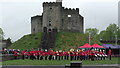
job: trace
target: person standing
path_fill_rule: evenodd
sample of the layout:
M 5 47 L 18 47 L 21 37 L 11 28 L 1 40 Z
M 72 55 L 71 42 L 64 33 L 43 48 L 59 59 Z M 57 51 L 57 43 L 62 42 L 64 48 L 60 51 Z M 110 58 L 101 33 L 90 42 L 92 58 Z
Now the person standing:
M 53 50 L 50 48 L 48 52 L 49 54 L 49 60 L 52 60 L 52 56 Z
M 91 61 L 95 61 L 94 60 L 95 53 L 94 50 L 91 50 Z
M 30 52 L 30 59 L 33 60 L 35 59 L 35 55 L 34 57 L 35 53 L 34 49 L 33 48 Z
M 110 46 L 109 48 L 108 55 L 109 56 L 109 60 L 111 60 L 112 51 Z
M 29 57 L 29 53 L 26 49 L 25 51 L 25 58 L 28 59 Z
M 44 54 L 45 52 L 44 56 L 45 54 L 45 60 L 49 59 L 48 58 L 49 53 L 48 52 L 46 48 Z
M 18 54 L 17 50 L 14 50 L 14 59 L 17 59 Z
M 74 49 L 70 49 L 70 53 L 69 51 L 70 55 L 70 60 L 72 61 L 74 57 L 74 51 L 73 53 Z
M 22 58 L 24 61 L 25 57 L 25 51 L 23 49 L 21 53 L 22 54 Z

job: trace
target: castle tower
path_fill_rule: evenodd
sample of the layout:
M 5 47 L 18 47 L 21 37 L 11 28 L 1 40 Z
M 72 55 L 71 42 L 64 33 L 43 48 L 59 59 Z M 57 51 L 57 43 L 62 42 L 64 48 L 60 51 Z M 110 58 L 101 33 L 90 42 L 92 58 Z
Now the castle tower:
M 61 26 L 60 27 L 61 23 L 60 25 L 61 21 L 61 16 L 62 6 L 62 2 L 61 2 L 57 0 L 57 2 L 51 2 L 47 3 L 49 2 L 44 2 L 43 5 L 43 28 L 48 28 L 46 29 L 49 31 L 51 31 L 53 29 L 57 29 L 59 32 L 59 29 Z M 43 30 L 44 30 L 45 29 L 43 29 Z
M 62 7 L 62 0 L 56 0 L 56 2 L 44 2 L 43 5 L 43 11 L 42 15 L 39 16 L 39 15 L 32 17 L 31 18 L 31 33 L 41 32 L 45 32 L 52 31 L 52 30 L 54 31 L 53 29 L 55 29 L 55 31 L 59 32 L 79 32 L 83 33 L 84 27 L 84 17 L 82 17 L 79 13 L 79 8 L 75 8 L 71 9 L 72 8 L 66 8 Z

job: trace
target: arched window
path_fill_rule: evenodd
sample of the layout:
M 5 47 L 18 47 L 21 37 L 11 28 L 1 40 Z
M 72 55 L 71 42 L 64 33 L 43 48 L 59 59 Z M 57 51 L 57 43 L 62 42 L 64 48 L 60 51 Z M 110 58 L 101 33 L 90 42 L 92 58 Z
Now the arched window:
M 48 32 L 51 32 L 53 30 L 49 29 Z

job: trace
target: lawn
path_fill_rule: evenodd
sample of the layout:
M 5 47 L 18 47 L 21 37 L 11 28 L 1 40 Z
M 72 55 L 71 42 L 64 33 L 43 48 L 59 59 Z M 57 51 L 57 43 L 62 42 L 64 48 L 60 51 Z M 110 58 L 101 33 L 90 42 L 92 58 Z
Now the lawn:
M 50 60 L 52 61 L 46 60 L 31 60 L 25 59 L 27 60 L 15 60 L 5 61 L 1 64 L 6 65 L 61 65 L 70 64 L 70 60 L 59 60 L 61 61 L 57 60 Z M 109 59 L 103 60 L 98 60 L 94 61 L 86 60 L 82 61 L 82 65 L 93 65 L 106 64 L 118 64 L 118 58 L 112 58 L 112 60 L 107 60 Z
M 2 65 L 2 62 L 0 62 L 0 65 Z

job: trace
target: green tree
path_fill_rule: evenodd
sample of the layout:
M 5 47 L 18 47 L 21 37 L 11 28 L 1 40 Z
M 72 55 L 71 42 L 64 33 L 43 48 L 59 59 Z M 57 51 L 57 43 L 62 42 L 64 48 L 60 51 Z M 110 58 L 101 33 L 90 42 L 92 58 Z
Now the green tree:
M 98 35 L 99 30 L 95 28 L 88 28 L 87 30 L 86 28 L 85 34 L 89 34 L 90 32 L 91 37 L 94 38 Z
M 119 40 L 120 38 L 120 31 L 119 27 L 115 24 L 110 24 L 106 29 L 106 30 L 101 31 L 99 35 L 99 38 L 103 40 L 115 40 L 115 36 L 116 34 Z

